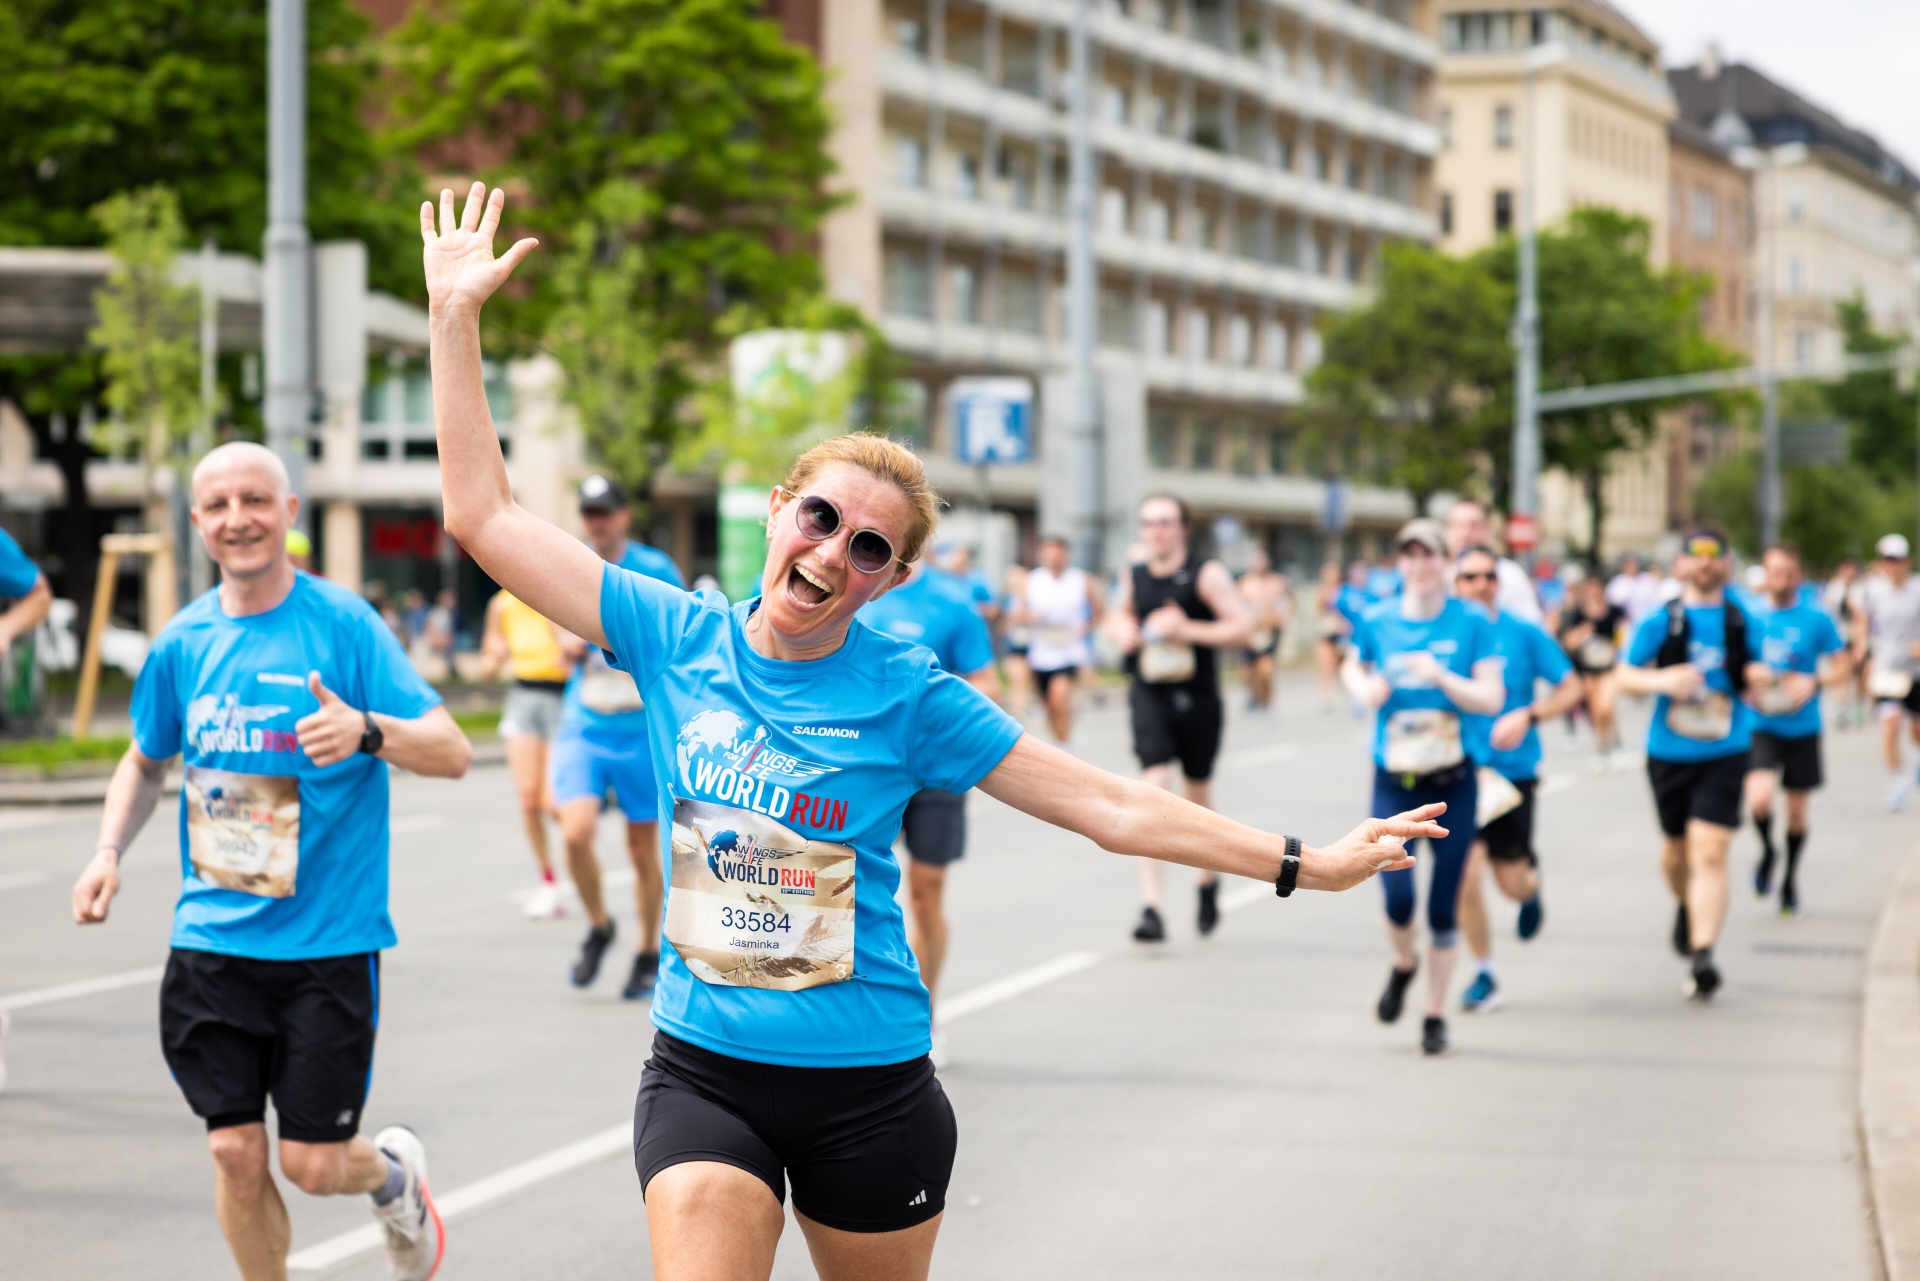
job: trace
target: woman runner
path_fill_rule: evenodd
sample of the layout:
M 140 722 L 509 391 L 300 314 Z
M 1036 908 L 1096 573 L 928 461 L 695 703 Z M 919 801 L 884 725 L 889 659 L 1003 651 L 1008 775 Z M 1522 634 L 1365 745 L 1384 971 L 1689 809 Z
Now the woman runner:
M 1628 614 L 1621 606 L 1608 599 L 1604 581 L 1596 570 L 1581 580 L 1575 590 L 1575 599 L 1561 613 L 1558 637 L 1580 677 L 1585 691 L 1585 705 L 1594 729 L 1596 744 L 1595 769 L 1604 769 L 1621 754 L 1616 715 L 1619 641 L 1629 624 Z
M 482 385 L 479 309 L 535 244 L 522 239 L 496 261 L 491 246 L 504 198 L 476 183 L 456 224 L 452 192 L 421 208 L 438 438 L 447 528 L 502 587 L 597 646 L 635 677 L 657 737 L 654 759 L 671 870 L 652 1056 L 643 1069 L 635 1120 L 636 1164 L 647 1205 L 654 1271 L 663 1281 L 770 1276 L 787 1182 L 817 1270 L 828 1281 L 926 1277 L 955 1149 L 955 1119 L 929 1063 L 929 1009 L 894 897 L 900 872 L 889 851 L 908 798 L 922 786 L 983 790 L 1023 812 L 1086 835 L 1107 849 L 1311 888 L 1342 889 L 1410 864 L 1402 840 L 1444 837 L 1436 806 L 1364 823 L 1332 846 L 1312 848 L 1241 825 L 1154 788 L 1101 771 L 1033 738 L 965 681 L 939 670 L 928 653 L 857 624 L 857 609 L 899 583 L 932 529 L 937 501 L 912 453 L 877 436 L 839 437 L 814 448 L 770 494 L 763 595 L 734 606 L 625 571 L 514 503 Z

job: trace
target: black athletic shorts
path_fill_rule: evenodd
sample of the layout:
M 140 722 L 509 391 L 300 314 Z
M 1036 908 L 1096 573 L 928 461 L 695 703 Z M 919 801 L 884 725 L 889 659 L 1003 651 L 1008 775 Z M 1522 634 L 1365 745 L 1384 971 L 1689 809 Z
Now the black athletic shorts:
M 1782 776 L 1782 786 L 1789 791 L 1809 791 L 1822 787 L 1824 780 L 1820 736 L 1818 732 L 1800 737 L 1781 737 L 1757 731 L 1752 734 L 1749 768 L 1753 770 L 1778 770 Z
M 909 854 L 913 861 L 943 867 L 959 860 L 964 854 L 966 835 L 965 795 L 939 788 L 928 788 L 913 794 L 905 808 L 902 821 L 902 835 Z
M 785 1184 L 792 1180 L 794 1210 L 827 1227 L 856 1232 L 888 1232 L 912 1227 L 941 1214 L 956 1152 L 957 1128 L 953 1111 L 927 1057 L 889 1065 L 840 1068 L 808 1068 L 762 1064 L 719 1055 L 656 1030 L 651 1055 L 643 1069 L 634 1118 L 635 1161 L 644 1196 L 652 1178 L 667 1167 L 692 1160 L 729 1164 L 760 1178 L 784 1205 Z
M 1135 753 L 1143 769 L 1180 760 L 1184 777 L 1197 782 L 1210 779 L 1220 743 L 1223 725 L 1223 711 L 1218 689 L 1210 683 L 1152 684 L 1136 680 L 1130 685 L 1129 704 Z
M 298 961 L 272 961 L 173 948 L 160 986 L 160 1025 L 164 1059 L 195 1114 L 204 1120 L 209 1130 L 263 1121 L 269 1097 L 277 1113 L 281 1139 L 312 1143 L 345 1142 L 357 1134 L 370 1080 L 379 1006 L 379 956 L 371 953 Z
M 1890 709 L 1899 709 L 1910 715 L 1920 717 L 1920 679 L 1916 679 L 1904 697 L 1900 699 L 1879 698 L 1875 700 L 1876 711 L 1883 715 L 1893 714 Z
M 1032 673 L 1037 689 L 1043 699 L 1049 696 L 1052 685 L 1057 681 L 1064 681 L 1070 686 L 1077 680 L 1078 669 L 1073 667 L 1050 669 L 1034 669 Z
M 1647 757 L 1647 771 L 1653 790 L 1662 831 L 1673 838 L 1683 836 L 1690 818 L 1734 829 L 1740 825 L 1741 803 L 1749 754 L 1739 753 L 1695 762 L 1676 762 Z
M 1532 846 L 1535 795 L 1537 779 L 1510 780 L 1523 798 L 1517 806 L 1479 830 L 1479 839 L 1485 842 L 1488 858 L 1501 861 L 1524 861 L 1537 867 L 1537 857 Z

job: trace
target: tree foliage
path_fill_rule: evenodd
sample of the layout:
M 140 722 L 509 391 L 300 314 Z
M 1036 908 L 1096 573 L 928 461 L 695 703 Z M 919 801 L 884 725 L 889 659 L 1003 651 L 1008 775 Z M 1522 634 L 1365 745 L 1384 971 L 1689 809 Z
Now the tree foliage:
M 1831 412 L 1848 421 L 1850 457 L 1882 481 L 1905 482 L 1915 476 L 1917 435 L 1920 431 L 1914 395 L 1900 392 L 1894 370 L 1853 374 L 1840 381 L 1822 386 L 1823 400 Z M 1858 297 L 1838 303 L 1837 314 L 1847 354 L 1875 354 L 1895 350 L 1907 341 L 1906 337 L 1877 331 L 1864 304 Z
M 1783 477 L 1785 504 L 1781 527 L 1782 537 L 1800 546 L 1809 571 L 1822 574 L 1846 558 L 1867 558 L 1875 541 L 1887 532 L 1912 529 L 1915 516 L 1913 481 L 1904 477 L 1885 482 L 1860 463 L 1787 468 Z M 1756 498 L 1761 463 L 1756 450 L 1738 454 L 1710 471 L 1696 487 L 1692 500 L 1699 516 L 1726 527 L 1736 549 L 1751 557 L 1762 551 Z
M 114 430 L 98 435 L 96 443 L 110 453 L 134 453 L 141 459 L 145 475 L 171 461 L 175 447 L 188 439 L 201 414 L 199 391 L 198 290 L 174 282 L 173 269 L 185 236 L 175 198 L 167 187 L 155 186 L 108 198 L 92 212 L 106 233 L 114 264 L 104 285 L 93 295 L 98 321 L 88 338 L 102 353 L 101 367 L 105 382 L 104 401 L 113 414 Z

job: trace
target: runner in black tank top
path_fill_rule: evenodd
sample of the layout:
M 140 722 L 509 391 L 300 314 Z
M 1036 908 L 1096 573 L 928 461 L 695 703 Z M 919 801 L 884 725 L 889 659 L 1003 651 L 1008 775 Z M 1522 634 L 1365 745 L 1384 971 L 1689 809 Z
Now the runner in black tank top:
M 1130 681 L 1129 703 L 1135 751 L 1145 781 L 1171 789 L 1171 762 L 1180 760 L 1187 800 L 1210 808 L 1210 778 L 1223 724 L 1215 648 L 1246 645 L 1252 634 L 1251 617 L 1223 564 L 1194 555 L 1188 544 L 1190 518 L 1184 503 L 1166 495 L 1144 499 L 1139 510 L 1139 532 L 1148 557 L 1122 577 L 1120 598 L 1109 615 L 1114 637 L 1123 651 Z M 1165 928 L 1161 915 L 1165 868 L 1157 860 L 1141 859 L 1143 911 L 1133 938 L 1146 943 L 1165 940 Z M 1218 921 L 1217 877 L 1201 876 L 1197 925 L 1202 934 L 1210 933 Z

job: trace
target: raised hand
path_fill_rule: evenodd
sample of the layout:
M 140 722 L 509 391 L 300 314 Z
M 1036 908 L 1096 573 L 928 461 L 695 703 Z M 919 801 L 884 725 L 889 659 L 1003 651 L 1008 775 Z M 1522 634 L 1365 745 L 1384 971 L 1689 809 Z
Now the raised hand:
M 323 768 L 347 759 L 357 753 L 366 728 L 366 720 L 360 711 L 351 707 L 323 685 L 318 671 L 310 672 L 308 684 L 310 691 L 320 703 L 318 709 L 297 722 L 295 728 L 297 741 L 316 766 Z
M 421 207 L 421 230 L 424 243 L 424 269 L 431 313 L 476 315 L 481 307 L 539 242 L 529 237 L 518 241 L 496 260 L 492 244 L 504 204 L 504 191 L 496 187 L 489 196 L 484 183 L 474 182 L 458 222 L 454 218 L 454 192 L 442 189 L 437 231 L 433 205 L 424 201 Z
M 1335 844 L 1309 851 L 1303 862 L 1298 883 L 1302 889 L 1345 890 L 1380 872 L 1411 867 L 1415 861 L 1405 848 L 1406 841 L 1420 837 L 1443 838 L 1448 830 L 1431 821 L 1446 811 L 1446 805 L 1435 803 L 1385 819 L 1367 819 Z

